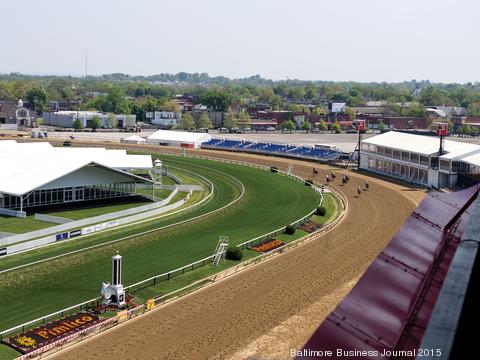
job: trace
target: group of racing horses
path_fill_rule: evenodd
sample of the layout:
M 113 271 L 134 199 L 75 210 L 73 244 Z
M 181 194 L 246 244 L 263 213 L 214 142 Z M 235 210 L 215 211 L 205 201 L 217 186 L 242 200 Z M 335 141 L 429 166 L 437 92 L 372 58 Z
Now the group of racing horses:
M 335 180 L 336 176 L 335 172 L 331 170 L 331 173 L 326 175 L 326 181 L 327 185 Z M 342 176 L 342 185 L 344 185 L 348 183 L 350 179 L 349 178 L 348 174 L 345 172 Z M 368 191 L 370 186 L 368 180 L 365 180 L 365 187 L 363 191 Z M 358 198 L 362 193 L 362 189 L 359 185 L 357 188 L 357 194 Z M 318 170 L 314 166 L 313 168 L 313 174 L 314 176 L 318 174 Z

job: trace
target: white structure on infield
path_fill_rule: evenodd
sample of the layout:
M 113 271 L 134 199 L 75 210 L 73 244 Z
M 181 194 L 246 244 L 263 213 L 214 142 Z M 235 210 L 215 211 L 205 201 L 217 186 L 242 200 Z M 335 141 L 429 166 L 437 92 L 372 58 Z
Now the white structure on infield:
M 224 260 L 225 258 L 229 243 L 229 237 L 227 236 L 219 236 L 219 241 L 216 248 L 214 253 L 214 257 L 212 261 L 212 265 L 216 266 L 219 264 L 220 260 Z
M 125 292 L 121 281 L 122 261 L 122 257 L 118 253 L 112 257 L 112 283 L 103 283 L 101 289 L 101 295 L 103 299 L 103 304 L 106 305 L 112 304 L 117 306 L 121 306 L 125 305 Z
M 181 131 L 159 130 L 152 134 L 147 138 L 147 142 L 150 144 L 164 145 L 169 146 L 177 146 L 187 148 L 199 148 L 203 142 L 208 142 L 211 138 L 210 134 L 204 133 L 198 133 Z
M 457 182 L 458 174 L 480 174 L 480 146 L 468 143 L 446 140 L 444 142 L 443 154 L 439 156 L 440 137 L 420 135 L 391 131 L 362 141 L 361 158 L 361 168 L 384 175 L 397 178 L 425 186 L 437 188 L 454 187 Z
M 128 196 L 136 192 L 137 184 L 153 184 L 152 180 L 129 172 L 138 169 L 149 171 L 152 169 L 152 160 L 150 155 L 127 155 L 125 150 L 108 150 L 101 148 L 66 148 L 54 147 L 45 142 L 37 143 L 19 143 L 7 140 L 0 142 L 0 209 L 22 210 L 27 207 L 42 206 L 70 202 Z

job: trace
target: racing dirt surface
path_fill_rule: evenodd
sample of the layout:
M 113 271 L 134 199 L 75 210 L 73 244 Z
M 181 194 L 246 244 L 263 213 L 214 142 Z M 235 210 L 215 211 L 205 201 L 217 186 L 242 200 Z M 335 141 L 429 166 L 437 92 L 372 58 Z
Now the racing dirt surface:
M 319 174 L 313 177 L 324 182 L 325 175 L 333 169 L 338 174 L 334 183 L 348 198 L 348 211 L 343 220 L 332 230 L 314 240 L 219 282 L 213 284 L 60 352 L 51 357 L 57 359 L 102 359 L 106 358 L 143 359 L 290 359 L 290 349 L 300 349 L 323 319 L 336 307 L 422 199 L 426 191 L 391 183 L 362 174 L 349 173 L 350 182 L 343 187 L 340 180 L 343 170 L 316 165 Z M 205 155 L 242 160 L 275 166 L 285 170 L 289 164 L 293 164 L 293 173 L 308 178 L 312 177 L 312 163 L 285 159 L 243 154 L 198 150 L 193 152 Z M 357 198 L 356 190 L 359 185 L 363 188 L 367 176 L 371 187 Z

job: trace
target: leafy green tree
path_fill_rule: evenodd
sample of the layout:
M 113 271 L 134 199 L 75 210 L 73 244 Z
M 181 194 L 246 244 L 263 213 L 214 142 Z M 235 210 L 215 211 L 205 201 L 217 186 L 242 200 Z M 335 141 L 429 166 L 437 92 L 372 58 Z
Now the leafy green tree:
M 352 120 L 356 118 L 356 114 L 354 110 L 351 107 L 347 106 L 345 108 L 345 112 L 349 115 L 349 119 Z
M 305 98 L 305 92 L 303 87 L 301 87 L 297 86 L 297 87 L 290 88 L 288 95 L 288 98 L 292 100 L 297 100 L 295 101 L 301 100 Z
M 108 117 L 108 123 L 111 128 L 117 128 L 118 124 L 118 121 L 114 114 L 109 114 Z
M 291 134 L 296 128 L 296 127 L 295 123 L 291 120 L 286 120 L 282 125 L 282 131 L 285 130 L 289 130 Z
M 101 124 L 101 120 L 99 116 L 96 115 L 95 114 L 89 122 L 89 127 L 94 131 L 96 131 L 99 127 L 100 129 Z
M 312 114 L 317 115 L 324 115 L 326 113 L 326 109 L 322 107 L 319 105 L 318 105 L 312 109 L 311 112 Z
M 341 128 L 337 120 L 332 126 L 332 130 L 336 133 L 338 134 L 341 133 Z
M 306 131 L 306 133 L 310 133 L 309 132 L 311 129 L 311 123 L 309 121 L 305 121 L 302 125 L 302 129 Z
M 178 102 L 171 100 L 169 100 L 158 106 L 159 110 L 163 111 L 172 112 L 180 112 L 180 108 Z
M 75 130 L 78 131 L 83 129 L 83 125 L 82 121 L 78 118 L 77 118 L 73 121 L 72 125 Z
M 38 113 L 42 113 L 45 109 L 47 100 L 47 96 L 46 92 L 42 89 L 37 87 L 34 87 L 27 92 L 26 96 L 26 100 L 35 108 Z
M 420 95 L 420 103 L 427 106 L 441 105 L 445 104 L 446 99 L 446 95 L 445 92 L 433 86 L 429 86 L 421 90 Z
M 319 129 L 320 131 L 324 131 L 328 130 L 328 127 L 325 121 L 322 119 L 319 124 Z
M 480 116 L 480 101 L 474 101 L 476 102 L 471 102 L 468 106 L 467 111 L 467 115 L 470 116 Z
M 187 113 L 182 116 L 180 126 L 183 129 L 187 129 L 189 130 L 195 128 L 195 122 L 191 114 L 189 113 Z
M 314 99 L 318 98 L 318 93 L 317 89 L 310 80 L 306 85 L 305 87 L 305 91 L 304 95 L 306 99 Z
M 381 120 L 378 124 L 378 129 L 381 133 L 382 132 L 385 130 L 385 123 L 382 121 Z
M 208 130 L 209 129 L 213 128 L 213 126 L 206 112 L 203 112 L 200 116 L 198 121 L 197 128 L 203 128 Z
M 227 92 L 223 90 L 215 88 L 215 89 L 208 90 L 202 95 L 200 100 L 202 104 L 206 105 L 210 110 L 217 112 L 223 112 L 227 111 L 230 105 L 231 105 L 232 99 L 231 95 Z
M 411 102 L 409 107 L 404 109 L 407 110 L 403 112 L 402 115 L 406 116 L 419 117 L 423 117 L 427 116 L 427 112 L 426 108 L 423 104 L 416 102 Z
M 237 127 L 238 123 L 238 121 L 233 112 L 229 111 L 227 114 L 223 124 L 226 128 L 231 129 Z
M 468 134 L 472 133 L 472 128 L 470 124 L 463 124 L 459 131 L 462 134 L 468 135 Z
M 112 86 L 107 90 L 107 95 L 103 100 L 101 104 L 101 110 L 105 112 L 112 112 L 116 114 L 130 114 L 129 104 L 126 98 L 125 99 L 125 94 L 122 88 L 118 86 Z

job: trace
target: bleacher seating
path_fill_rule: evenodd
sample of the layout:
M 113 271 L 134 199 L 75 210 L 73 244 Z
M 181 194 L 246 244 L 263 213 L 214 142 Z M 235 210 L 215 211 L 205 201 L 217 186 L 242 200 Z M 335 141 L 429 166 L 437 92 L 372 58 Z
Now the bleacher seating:
M 241 145 L 242 142 L 241 141 L 229 140 L 225 140 L 215 145 L 218 147 L 229 148 L 233 148 L 238 146 Z
M 318 160 L 331 160 L 339 157 L 340 152 L 318 149 L 313 147 L 282 144 L 255 142 L 240 140 L 218 139 L 212 139 L 209 141 L 202 144 L 202 148 L 211 148 L 228 149 L 234 151 L 242 151 L 246 152 L 282 155 L 289 157 L 308 158 Z

